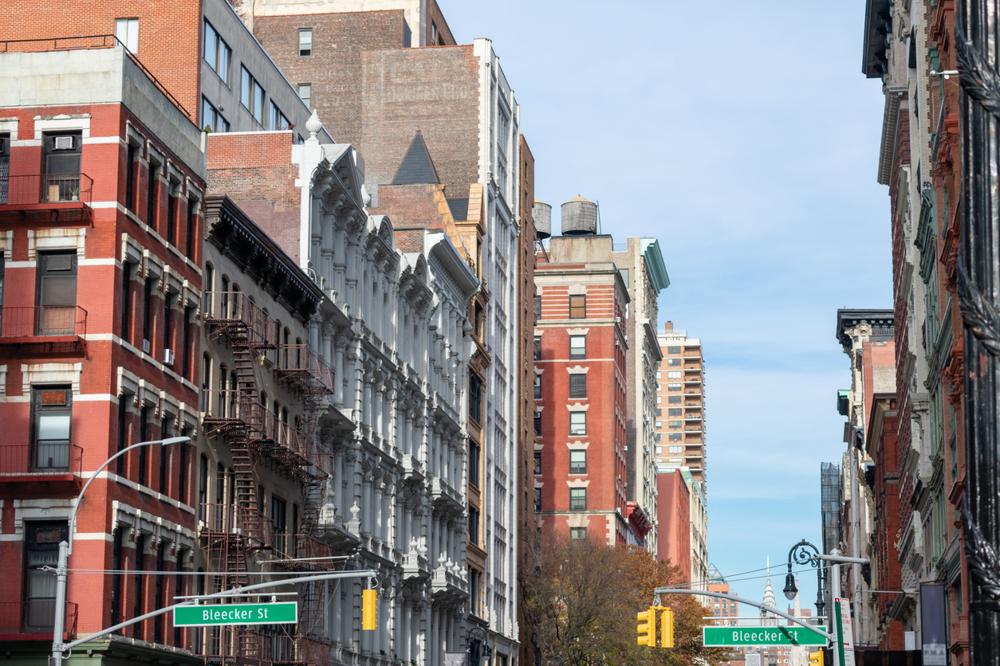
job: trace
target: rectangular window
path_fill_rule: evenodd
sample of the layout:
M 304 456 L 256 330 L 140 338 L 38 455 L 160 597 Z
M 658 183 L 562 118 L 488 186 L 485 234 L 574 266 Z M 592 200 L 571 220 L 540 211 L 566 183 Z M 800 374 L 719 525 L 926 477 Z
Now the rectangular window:
M 147 485 L 148 481 L 148 471 L 149 463 L 148 458 L 149 446 L 138 447 L 138 467 L 137 482 L 141 485 Z M 140 410 L 139 420 L 140 419 L 138 441 L 141 442 L 149 441 L 149 420 L 151 409 L 149 405 L 143 404 Z
M 671 446 L 668 446 L 668 453 L 675 454 L 681 453 L 682 451 L 682 447 L 680 446 L 675 445 Z
M 587 434 L 586 412 L 570 412 L 570 436 L 583 436 Z
M 123 550 L 124 530 L 121 526 L 114 530 L 112 550 L 112 584 L 110 604 L 110 625 L 113 626 L 121 621 L 121 614 L 123 575 L 121 572 L 124 566 Z
M 534 450 L 534 474 L 538 475 L 542 474 L 542 450 Z
M 10 133 L 0 133 L 0 204 L 7 203 L 8 195 L 9 171 L 10 143 Z
M 534 380 L 534 398 L 537 400 L 542 398 L 542 376 L 536 373 Z
M 670 379 L 677 379 L 681 377 L 682 373 L 679 371 L 669 371 L 666 376 Z
M 191 336 L 192 322 L 194 310 L 193 306 L 186 306 L 183 311 L 181 343 L 177 351 L 181 358 L 181 376 L 191 379 L 191 363 L 193 352 Z
M 155 575 L 154 586 L 155 589 L 153 600 L 155 605 L 162 608 L 171 604 L 166 596 L 167 593 L 166 576 L 162 575 Z M 160 644 L 164 643 L 164 623 L 165 613 L 154 617 L 154 642 Z M 155 566 L 155 571 L 160 572 L 164 572 L 166 568 L 165 558 L 166 544 L 161 540 L 156 549 Z
M 299 56 L 309 56 L 312 52 L 312 42 L 313 32 L 311 28 L 300 28 L 298 31 L 298 50 Z
M 139 44 L 139 18 L 119 18 L 115 20 L 115 35 L 118 41 L 122 43 L 128 51 L 134 54 L 138 54 Z
M 179 462 L 178 469 L 178 500 L 185 504 L 188 504 L 188 500 L 189 456 L 189 448 L 187 444 L 180 444 L 178 451 Z M 187 428 L 183 428 L 181 434 L 187 436 L 191 435 Z
M 147 535 L 141 532 L 136 538 L 135 543 L 135 572 L 133 580 L 133 601 L 132 616 L 137 617 L 144 614 L 145 596 L 145 583 L 144 576 L 141 572 L 145 569 L 145 551 Z M 143 639 L 143 622 L 139 622 L 134 625 L 133 638 Z
M 24 588 L 24 610 L 23 619 L 26 630 L 52 629 L 55 609 L 56 580 L 49 570 L 57 565 L 58 557 L 59 543 L 68 538 L 67 522 L 30 522 L 25 524 Z
M 168 184 L 167 193 L 167 218 L 166 223 L 165 238 L 167 242 L 173 245 L 177 246 L 176 232 L 178 213 L 178 201 L 180 194 L 180 182 L 171 178 Z
M 198 519 L 205 523 L 207 516 L 208 478 L 209 474 L 209 462 L 206 454 L 201 454 L 199 460 L 198 491 L 198 495 L 197 499 L 198 505 Z
M 667 361 L 668 366 L 680 366 L 681 364 L 681 359 L 677 358 L 668 358 Z
M 183 564 L 187 558 L 187 550 L 182 548 L 177 549 L 175 570 L 177 571 L 174 577 L 174 597 L 180 597 L 185 595 L 186 585 L 185 577 L 182 573 Z M 184 642 L 184 635 L 182 627 L 175 626 L 173 630 L 173 646 L 183 649 L 185 647 Z M 168 600 L 164 605 L 170 604 Z
M 152 326 L 153 322 L 152 298 L 153 296 L 153 278 L 147 277 L 144 282 L 143 289 L 143 301 L 142 338 L 143 351 L 147 353 L 151 353 Z
M 311 83 L 298 83 L 298 92 L 299 96 L 307 108 L 311 109 L 312 100 L 311 95 Z
M 539 513 L 542 509 L 542 489 L 539 487 L 534 487 L 534 511 Z
M 45 174 L 42 185 L 42 198 L 47 202 L 56 202 L 79 201 L 80 189 L 80 168 L 82 132 L 43 133 L 44 167 Z
M 249 110 L 256 121 L 262 126 L 264 122 L 264 100 L 265 94 L 263 88 L 259 83 L 245 67 L 241 66 L 241 102 L 244 107 Z
M 273 546 L 276 552 L 280 554 L 286 553 L 287 549 L 284 545 L 288 534 L 287 517 L 287 503 L 284 499 L 272 494 L 271 499 L 271 516 L 273 539 Z
M 231 54 L 231 49 L 210 23 L 205 19 L 204 28 L 205 34 L 203 56 L 205 61 L 227 86 L 230 84 L 229 77 Z
M 156 229 L 157 215 L 159 207 L 160 179 L 161 167 L 160 163 L 150 157 L 148 170 L 146 223 L 151 229 Z
M 668 346 L 667 351 L 668 354 L 677 354 L 681 353 L 681 347 L 679 346 Z
M 571 319 L 582 318 L 586 318 L 586 295 L 570 295 L 569 300 L 569 316 Z
M 70 467 L 71 430 L 72 412 L 72 394 L 70 386 L 52 386 L 36 387 L 32 386 L 32 410 L 33 440 L 32 471 L 68 471 Z
M 542 348 L 541 346 L 542 340 L 541 336 L 534 336 L 534 360 L 540 360 L 542 353 Z
M 77 253 L 73 252 L 60 252 L 38 253 L 36 299 L 38 308 L 36 314 L 36 335 L 71 335 L 75 332 L 77 292 Z
M 682 433 L 669 433 L 668 436 L 668 441 L 681 441 L 682 439 Z
M 126 151 L 125 180 L 125 207 L 131 212 L 136 213 L 138 201 L 137 190 L 138 183 L 137 174 L 139 155 L 141 152 L 141 147 L 130 141 L 127 145 Z
M 569 374 L 569 398 L 587 398 L 587 375 L 582 373 Z
M 480 446 L 477 442 L 471 441 L 469 443 L 469 483 L 475 486 L 479 486 L 480 480 Z
M 668 397 L 668 403 L 671 404 L 681 404 L 682 400 L 682 396 L 676 395 L 678 396 L 672 395 Z
M 131 342 L 131 327 L 132 305 L 131 283 L 132 279 L 132 264 L 125 260 L 122 264 L 121 300 L 120 321 L 120 337 L 125 342 Z
M 569 452 L 569 474 L 587 474 L 587 451 L 584 449 L 571 449 Z
M 587 488 L 569 488 L 569 509 L 572 511 L 585 511 L 587 508 Z
M 542 302 L 542 298 L 539 294 L 534 297 L 534 315 L 536 321 L 541 319 Z
M 195 262 L 195 239 L 197 236 L 197 218 L 199 206 L 199 199 L 192 197 L 189 192 L 189 197 L 187 201 L 187 220 L 185 246 L 185 252 L 187 257 Z
M 207 99 L 203 97 L 202 104 L 202 128 L 208 131 L 225 133 L 230 131 L 230 123 Z
M 468 537 L 470 542 L 474 544 L 479 545 L 480 540 L 479 535 L 479 525 L 480 519 L 479 514 L 479 510 L 470 506 L 468 510 Z
M 477 425 L 481 424 L 482 412 L 482 381 L 477 375 L 470 373 L 469 386 L 470 384 L 469 399 L 469 416 L 474 420 Z
M 587 528 L 583 527 L 571 527 L 570 530 L 570 538 L 573 540 L 581 540 L 586 539 L 587 535 Z
M 569 359 L 581 359 L 586 358 L 586 336 L 582 335 L 574 335 L 569 337 Z
M 166 350 L 174 351 L 174 346 L 173 339 L 174 335 L 173 316 L 173 306 L 176 295 L 168 292 L 164 294 L 163 307 L 163 312 L 162 335 L 163 333 L 162 347 L 164 351 L 164 363 L 167 359 Z
M 128 443 L 127 432 L 128 406 L 131 396 L 124 394 L 118 395 L 117 420 L 117 451 L 121 451 L 127 447 Z M 121 456 L 116 461 L 116 473 L 122 476 L 125 472 L 126 456 Z
M 540 410 L 536 410 L 534 414 L 534 420 L 533 418 L 534 427 L 534 431 L 536 436 L 542 436 L 542 414 Z
M 681 416 L 683 411 L 682 408 L 669 408 L 668 411 L 668 416 Z
M 172 464 L 172 459 L 173 447 L 158 447 L 160 464 L 157 490 L 165 495 L 169 495 L 169 471 Z M 172 436 L 172 428 L 173 416 L 165 413 L 161 420 L 160 429 L 160 438 L 163 439 Z

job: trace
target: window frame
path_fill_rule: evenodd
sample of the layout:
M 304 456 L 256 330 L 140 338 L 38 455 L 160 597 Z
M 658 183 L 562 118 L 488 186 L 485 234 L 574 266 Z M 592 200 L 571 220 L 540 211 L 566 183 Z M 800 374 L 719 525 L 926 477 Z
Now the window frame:
M 586 294 L 569 294 L 569 319 L 583 319 L 587 318 Z
M 115 38 L 131 53 L 136 56 L 139 51 L 139 39 L 140 21 L 139 17 L 115 17 Z
M 569 335 L 569 359 L 574 360 L 585 359 L 587 356 L 587 335 Z M 574 341 L 582 341 L 582 351 L 574 351 Z
M 587 411 L 569 411 L 569 436 L 574 437 L 587 436 Z M 582 428 L 580 423 L 575 422 L 575 417 L 582 417 Z
M 587 399 L 587 373 L 569 373 L 568 390 L 569 399 Z M 580 384 L 582 381 L 582 387 Z
M 569 511 L 587 511 L 587 487 L 569 487 Z
M 308 57 L 312 55 L 313 47 L 313 28 L 309 27 L 298 28 L 298 57 Z M 308 36 L 307 40 L 303 40 L 304 35 Z M 304 48 L 305 41 L 309 44 Z
M 574 475 L 583 475 L 587 474 L 587 449 L 569 449 L 569 457 L 568 461 L 569 474 Z M 582 454 L 582 462 L 579 460 L 574 460 L 574 454 Z

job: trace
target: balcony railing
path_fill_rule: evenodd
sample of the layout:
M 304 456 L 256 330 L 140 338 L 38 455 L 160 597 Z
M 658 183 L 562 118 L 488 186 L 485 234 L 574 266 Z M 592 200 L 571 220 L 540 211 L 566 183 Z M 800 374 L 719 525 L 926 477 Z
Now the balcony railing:
M 8 601 L 0 602 L 0 634 L 6 635 L 17 634 L 52 634 L 55 605 L 55 598 L 34 598 L 20 601 Z M 78 609 L 76 603 L 66 602 L 65 636 L 75 636 L 76 632 Z
M 11 477 L 15 476 L 36 477 L 67 474 L 78 475 L 82 472 L 82 447 L 65 443 L 40 442 L 33 445 L 21 444 L 0 445 L 0 477 Z
M 38 206 L 44 204 L 77 204 L 88 207 L 92 204 L 93 180 L 84 173 L 78 174 L 34 174 L 10 175 L 0 181 L 0 206 Z
M 0 339 L 57 336 L 85 336 L 87 326 L 87 311 L 79 306 L 16 306 L 4 307 L 0 313 Z
M 218 331 L 234 339 L 241 339 L 255 346 L 274 347 L 276 343 L 277 328 L 268 315 L 243 291 L 210 291 L 203 293 L 202 310 L 202 317 L 210 333 Z
M 311 388 L 328 393 L 333 393 L 333 372 L 327 363 L 304 344 L 284 344 L 278 346 L 275 367 L 275 372 L 277 376 L 299 384 L 304 388 Z

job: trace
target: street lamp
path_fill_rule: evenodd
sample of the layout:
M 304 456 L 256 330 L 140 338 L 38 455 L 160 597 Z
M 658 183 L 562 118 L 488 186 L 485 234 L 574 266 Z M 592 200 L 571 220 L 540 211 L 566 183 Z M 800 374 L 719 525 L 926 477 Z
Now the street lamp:
M 135 443 L 117 452 L 105 461 L 90 477 L 83 486 L 72 507 L 69 515 L 67 540 L 61 541 L 59 545 L 58 563 L 56 571 L 56 592 L 53 625 L 52 666 L 60 666 L 63 653 L 62 645 L 65 622 L 65 605 L 68 570 L 68 557 L 71 552 L 77 514 L 85 494 L 92 482 L 114 461 L 132 450 L 145 446 L 159 445 L 164 446 L 189 443 L 192 439 L 186 435 Z
M 788 554 L 786 581 L 783 592 L 789 601 L 794 600 L 798 593 L 792 569 L 793 562 L 801 565 L 809 564 L 817 570 L 817 598 L 815 603 L 817 611 L 817 618 L 822 617 L 825 606 L 824 595 L 824 570 L 817 556 L 822 552 L 816 546 L 803 539 L 792 547 Z

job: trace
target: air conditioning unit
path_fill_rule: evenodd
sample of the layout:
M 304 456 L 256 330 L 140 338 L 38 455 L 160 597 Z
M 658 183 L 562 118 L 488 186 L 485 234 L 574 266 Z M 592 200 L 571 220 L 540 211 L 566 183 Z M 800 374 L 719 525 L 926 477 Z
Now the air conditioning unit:
M 53 137 L 52 150 L 73 150 L 77 147 L 76 144 L 77 135 L 62 135 Z
M 163 359 L 163 363 L 169 366 L 173 366 L 175 361 L 175 354 L 173 350 L 169 349 L 164 349 Z
M 142 344 L 142 351 L 147 354 L 150 353 L 151 345 L 149 340 L 147 339 L 143 339 Z

